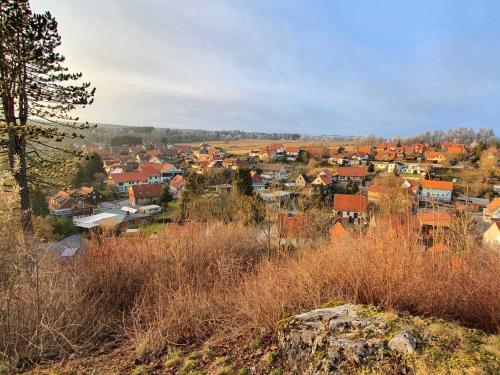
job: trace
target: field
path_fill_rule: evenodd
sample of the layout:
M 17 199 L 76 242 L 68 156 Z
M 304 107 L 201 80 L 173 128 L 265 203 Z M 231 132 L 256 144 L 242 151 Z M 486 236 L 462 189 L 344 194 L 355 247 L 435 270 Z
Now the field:
M 228 153 L 240 155 L 245 154 L 260 147 L 278 143 L 279 144 L 299 146 L 304 147 L 314 146 L 321 147 L 339 147 L 346 144 L 346 142 L 338 141 L 323 141 L 297 140 L 282 140 L 284 141 L 267 139 L 243 139 L 241 140 L 213 141 L 209 141 L 208 143 L 215 147 L 220 147 Z M 198 146 L 199 142 L 189 144 L 192 146 Z

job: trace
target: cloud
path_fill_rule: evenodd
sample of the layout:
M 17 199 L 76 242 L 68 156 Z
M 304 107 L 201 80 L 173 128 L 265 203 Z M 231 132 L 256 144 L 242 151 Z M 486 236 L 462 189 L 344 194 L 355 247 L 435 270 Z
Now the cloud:
M 72 68 L 82 71 L 97 87 L 97 97 L 94 105 L 79 115 L 95 122 L 172 127 L 282 131 L 324 134 L 361 134 L 375 132 L 386 135 L 415 133 L 423 128 L 451 127 L 470 121 L 472 126 L 493 126 L 500 112 L 493 104 L 500 99 L 500 47 L 494 42 L 500 35 L 500 28 L 484 9 L 476 5 L 471 8 L 466 3 L 451 7 L 445 2 L 414 5 L 411 9 L 391 2 L 368 6 L 364 3 L 294 2 L 191 1 L 117 0 L 111 1 L 31 0 L 35 10 L 51 9 L 59 21 L 65 53 Z

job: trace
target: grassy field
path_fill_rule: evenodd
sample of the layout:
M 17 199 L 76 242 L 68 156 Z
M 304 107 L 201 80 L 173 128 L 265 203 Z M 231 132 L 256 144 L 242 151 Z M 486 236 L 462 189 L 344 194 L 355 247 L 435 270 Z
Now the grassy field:
M 320 142 L 305 140 L 299 140 L 295 141 L 291 140 L 282 140 L 284 141 L 265 139 L 244 139 L 240 140 L 214 141 L 209 141 L 208 143 L 215 147 L 221 147 L 226 152 L 234 154 L 245 154 L 253 150 L 263 146 L 279 143 L 279 144 L 290 145 L 305 147 L 313 146 L 320 147 L 339 147 L 346 144 L 345 142 L 335 141 L 328 141 Z M 189 144 L 192 146 L 199 146 L 199 142 Z
M 147 224 L 140 227 L 140 231 L 145 232 L 157 232 L 162 231 L 165 227 L 167 222 L 171 222 L 180 210 L 179 201 L 173 201 L 169 203 L 169 204 L 166 210 L 162 212 L 155 216 L 155 222 L 153 223 Z

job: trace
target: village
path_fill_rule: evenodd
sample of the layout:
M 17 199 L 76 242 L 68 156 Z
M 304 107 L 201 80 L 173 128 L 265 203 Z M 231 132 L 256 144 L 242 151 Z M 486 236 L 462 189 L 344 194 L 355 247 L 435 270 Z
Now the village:
M 214 195 L 231 192 L 234 175 L 239 171 L 250 174 L 252 192 L 265 203 L 268 210 L 275 214 L 274 231 L 285 237 L 299 240 L 304 230 L 308 208 L 301 204 L 304 200 L 315 201 L 324 214 L 328 215 L 329 235 L 333 240 L 349 236 L 350 232 L 377 230 L 376 213 L 384 212 L 394 230 L 408 229 L 419 234 L 422 250 L 439 251 L 446 247 L 446 232 L 452 232 L 457 218 L 467 217 L 471 235 L 485 246 L 497 248 L 500 243 L 500 152 L 495 146 L 487 147 L 477 142 L 467 144 L 445 141 L 436 146 L 423 143 L 407 144 L 387 141 L 376 145 L 359 145 L 345 144 L 337 146 L 272 143 L 241 153 L 234 153 L 206 142 L 197 145 L 181 144 L 147 144 L 112 146 L 105 144 L 82 145 L 81 149 L 87 154 L 99 156 L 106 173 L 106 192 L 100 191 L 93 186 L 84 186 L 68 191 L 63 190 L 47 198 L 51 216 L 70 218 L 78 232 L 51 246 L 65 256 L 72 255 L 85 248 L 85 239 L 91 231 L 112 227 L 118 233 L 128 235 L 144 230 L 152 232 L 162 230 L 173 222 L 179 222 L 179 206 L 190 175 L 211 176 L 211 183 L 203 194 Z M 389 209 L 396 196 L 402 196 L 404 209 Z M 170 203 L 161 204 L 166 194 Z

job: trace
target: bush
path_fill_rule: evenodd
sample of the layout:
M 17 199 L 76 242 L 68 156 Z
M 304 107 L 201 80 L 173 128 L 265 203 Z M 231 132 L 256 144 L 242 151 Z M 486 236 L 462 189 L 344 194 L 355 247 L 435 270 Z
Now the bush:
M 430 256 L 417 250 L 419 246 L 417 236 L 403 233 L 393 233 L 382 220 L 377 220 L 377 229 L 364 233 L 353 232 L 348 238 L 320 246 L 302 247 L 298 253 L 275 253 L 269 257 L 261 229 L 234 223 L 187 223 L 183 225 L 168 225 L 163 233 L 141 234 L 135 237 L 102 237 L 90 241 L 89 249 L 79 257 L 64 260 L 52 259 L 34 245 L 18 246 L 19 251 L 2 251 L 1 268 L 0 352 L 10 358 L 34 361 L 62 356 L 77 350 L 82 352 L 117 337 L 130 337 L 141 360 L 161 353 L 171 344 L 195 344 L 212 337 L 217 339 L 272 337 L 278 321 L 292 314 L 324 304 L 333 299 L 342 299 L 350 302 L 376 305 L 417 314 L 456 320 L 466 325 L 494 332 L 500 329 L 500 279 L 498 275 L 500 260 L 498 255 L 475 247 L 459 256 L 444 252 Z

